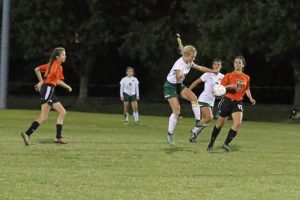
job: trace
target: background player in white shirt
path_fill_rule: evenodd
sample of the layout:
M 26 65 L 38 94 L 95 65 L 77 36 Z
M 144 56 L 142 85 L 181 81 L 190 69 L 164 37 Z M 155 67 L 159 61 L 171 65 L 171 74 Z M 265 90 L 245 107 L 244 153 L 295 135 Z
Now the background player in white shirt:
M 138 105 L 137 101 L 140 99 L 139 92 L 139 83 L 138 79 L 134 76 L 134 69 L 131 67 L 127 67 L 126 72 L 127 76 L 123 78 L 120 82 L 120 95 L 121 101 L 123 101 L 124 108 L 125 124 L 126 125 L 128 124 L 129 120 L 129 106 L 130 102 L 131 102 L 133 113 L 135 123 L 138 125 L 140 124 L 139 119 L 138 109 Z
M 221 84 L 220 83 L 224 76 L 223 74 L 219 72 L 221 70 L 222 66 L 222 61 L 219 59 L 214 59 L 212 63 L 212 68 L 218 71 L 214 73 L 205 73 L 191 84 L 189 88 L 191 90 L 201 83 L 204 82 L 204 89 L 200 95 L 199 94 L 198 102 L 200 106 L 201 114 L 201 120 L 202 124 L 206 124 L 204 126 L 196 127 L 195 128 L 191 130 L 191 133 L 190 142 L 195 143 L 197 142 L 197 137 L 206 126 L 213 118 L 212 108 L 213 108 L 215 100 L 215 97 L 213 93 L 213 89 L 214 85 L 219 84 Z
M 164 85 L 164 95 L 165 99 L 167 99 L 172 110 L 172 113 L 169 119 L 168 131 L 167 136 L 167 144 L 174 145 L 173 133 L 177 122 L 177 120 L 180 114 L 180 106 L 178 98 L 179 94 L 183 98 L 191 102 L 193 112 L 195 117 L 196 123 L 196 127 L 200 127 L 200 108 L 198 104 L 196 95 L 189 89 L 184 86 L 182 82 L 184 81 L 186 75 L 187 75 L 191 68 L 204 72 L 217 72 L 206 67 L 200 66 L 194 63 L 195 58 L 197 54 L 196 48 L 190 44 L 184 47 L 182 46 L 180 38 L 177 38 L 181 52 L 182 56 L 176 61 L 169 73 L 166 81 Z

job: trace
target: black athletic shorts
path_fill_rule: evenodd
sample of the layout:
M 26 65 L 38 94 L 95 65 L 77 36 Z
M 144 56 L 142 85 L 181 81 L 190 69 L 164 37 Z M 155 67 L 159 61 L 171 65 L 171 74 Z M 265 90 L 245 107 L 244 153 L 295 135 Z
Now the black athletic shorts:
M 240 101 L 232 100 L 226 97 L 222 98 L 224 99 L 221 99 L 218 105 L 218 114 L 222 117 L 227 117 L 233 113 L 236 112 L 243 112 L 243 108 L 242 101 Z
M 44 83 L 44 85 L 43 83 L 41 87 L 40 94 L 41 104 L 48 103 L 51 107 L 53 104 L 54 103 L 58 102 L 58 100 L 56 96 L 54 94 L 55 90 L 55 86 L 51 84 Z

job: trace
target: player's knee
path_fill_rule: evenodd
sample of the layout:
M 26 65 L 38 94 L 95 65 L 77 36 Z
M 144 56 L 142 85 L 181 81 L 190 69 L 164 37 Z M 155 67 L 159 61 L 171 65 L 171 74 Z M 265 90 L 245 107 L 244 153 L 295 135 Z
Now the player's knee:
M 224 125 L 222 124 L 218 124 L 220 125 L 216 124 L 215 126 L 218 130 L 219 129 L 223 128 Z
M 173 111 L 173 114 L 177 116 L 178 117 L 179 117 L 181 113 L 180 108 L 179 110 Z
M 193 102 L 197 102 L 198 104 L 198 100 L 196 95 L 192 95 L 191 98 L 191 100 L 192 104 Z
M 66 113 L 67 114 L 66 110 L 64 110 L 59 113 L 59 114 L 61 117 L 65 117 Z
M 40 116 L 38 122 L 41 124 L 45 122 L 46 120 L 47 122 L 48 116 Z
M 233 128 L 234 130 L 238 131 L 240 129 L 241 125 L 241 123 L 234 123 Z
M 224 124 L 223 122 L 219 123 L 221 122 L 217 122 L 215 126 L 217 126 L 215 127 L 219 129 L 223 128 Z
M 207 116 L 205 120 L 206 123 L 210 123 L 212 121 L 213 117 L 214 116 Z

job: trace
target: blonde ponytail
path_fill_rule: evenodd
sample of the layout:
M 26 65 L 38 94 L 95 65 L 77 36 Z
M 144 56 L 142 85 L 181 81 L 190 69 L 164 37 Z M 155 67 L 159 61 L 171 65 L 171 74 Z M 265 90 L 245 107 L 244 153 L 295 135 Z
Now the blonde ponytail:
M 183 48 L 184 48 L 181 40 L 180 35 L 179 33 L 176 34 L 177 38 L 178 48 L 181 55 L 183 55 Z
M 192 53 L 195 53 L 196 55 L 197 52 L 196 48 L 194 46 L 190 45 L 183 46 L 181 38 L 179 33 L 176 34 L 177 38 L 178 48 L 181 55 L 188 55 Z

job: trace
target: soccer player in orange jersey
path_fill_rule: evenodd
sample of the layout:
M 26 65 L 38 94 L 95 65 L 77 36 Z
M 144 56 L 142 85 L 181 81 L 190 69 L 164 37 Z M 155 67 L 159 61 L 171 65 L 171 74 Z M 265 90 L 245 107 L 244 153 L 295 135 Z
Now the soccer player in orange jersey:
M 49 113 L 52 108 L 58 112 L 58 115 L 56 123 L 56 136 L 53 142 L 58 143 L 64 144 L 68 143 L 62 138 L 62 129 L 63 123 L 66 113 L 65 109 L 54 94 L 55 88 L 58 85 L 67 89 L 70 93 L 72 90 L 72 88 L 64 82 L 63 69 L 61 63 L 65 62 L 66 58 L 66 53 L 64 48 L 60 47 L 55 48 L 51 55 L 49 63 L 39 66 L 35 68 L 35 72 L 39 81 L 35 88 L 40 94 L 41 100 L 41 114 L 36 120 L 32 122 L 31 126 L 29 127 L 27 131 L 20 133 L 26 146 L 29 146 L 29 139 L 32 133 L 37 130 L 40 124 L 46 121 Z
M 245 94 L 246 94 L 252 104 L 255 105 L 256 101 L 252 97 L 250 89 L 250 77 L 244 73 L 243 74 L 243 69 L 246 64 L 244 57 L 238 55 L 234 60 L 234 71 L 225 75 L 221 82 L 222 86 L 223 84 L 227 90 L 225 97 L 220 101 L 218 108 L 219 108 L 218 115 L 218 119 L 214 128 L 212 132 L 211 139 L 207 149 L 210 152 L 213 148 L 214 143 L 221 129 L 224 125 L 226 121 L 228 116 L 231 115 L 232 117 L 233 123 L 229 131 L 226 139 L 222 147 L 226 151 L 230 151 L 229 143 L 233 140 L 241 126 L 243 115 L 243 108 L 242 101 Z

